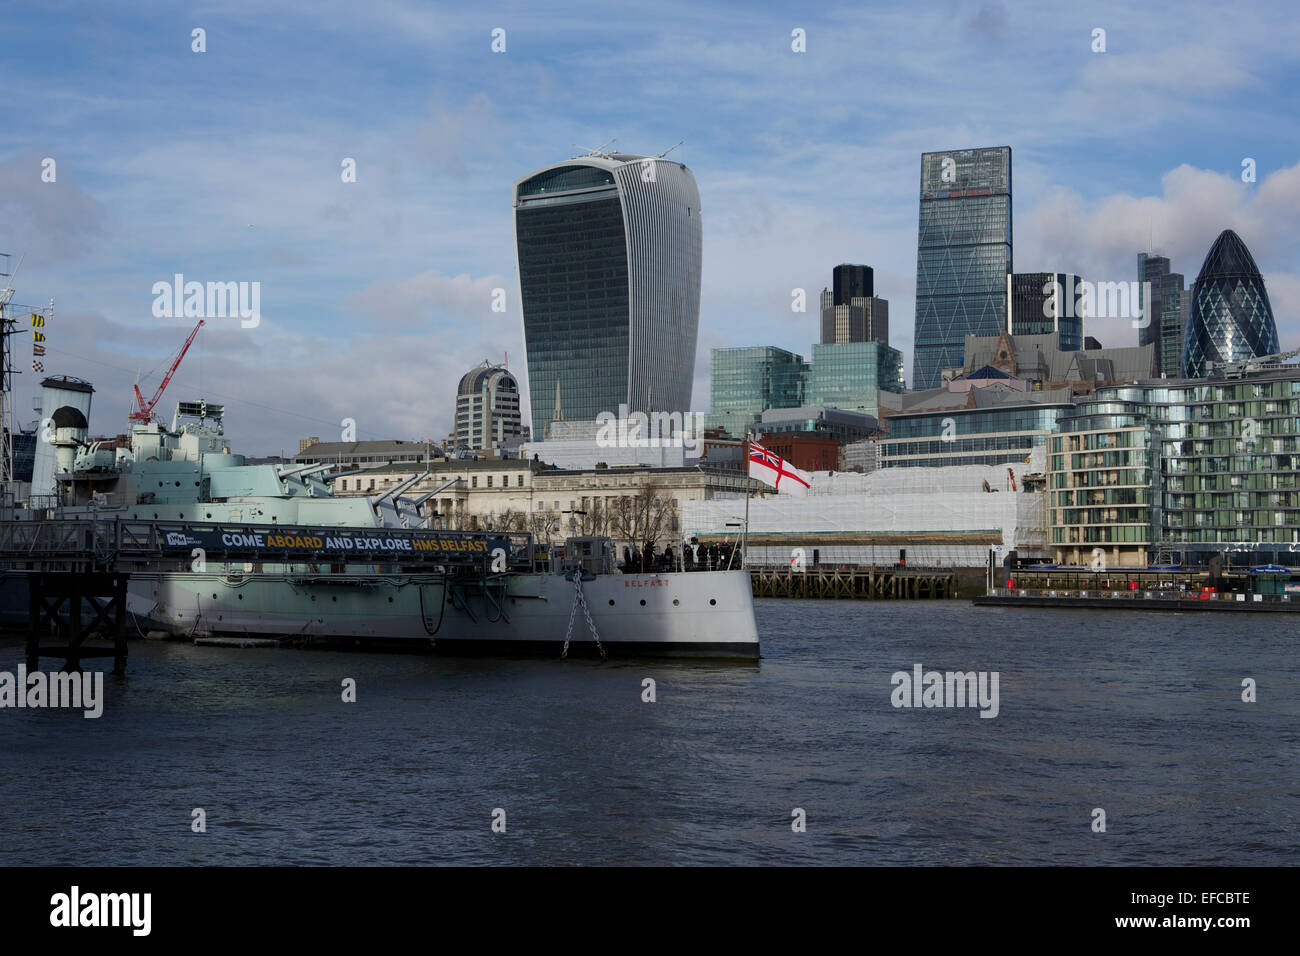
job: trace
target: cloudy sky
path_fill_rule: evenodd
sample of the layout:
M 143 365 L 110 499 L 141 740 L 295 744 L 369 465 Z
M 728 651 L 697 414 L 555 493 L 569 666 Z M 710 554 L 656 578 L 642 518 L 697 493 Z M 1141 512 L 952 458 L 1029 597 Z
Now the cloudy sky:
M 510 183 L 525 172 L 612 140 L 625 152 L 672 153 L 695 171 L 704 207 L 704 276 L 694 408 L 707 411 L 710 347 L 773 344 L 807 354 L 818 333 L 815 313 L 791 313 L 791 289 L 807 288 L 811 304 L 839 261 L 872 264 L 910 377 L 920 152 L 996 144 L 1013 147 L 1014 263 L 1019 271 L 1072 271 L 1094 280 L 1133 280 L 1139 250 L 1161 251 L 1192 281 L 1219 230 L 1237 229 L 1265 275 L 1284 348 L 1300 346 L 1300 122 L 1296 110 L 1300 57 L 1290 3 L 1118 3 L 916 2 L 825 5 L 693 2 L 445 5 L 404 0 L 98 4 L 48 1 L 3 15 L 6 134 L 0 142 L 0 252 L 25 255 L 14 301 L 57 307 L 47 333 L 46 373 L 79 375 L 97 385 L 92 430 L 121 432 L 137 375 L 149 394 L 194 320 L 155 317 L 153 285 L 181 272 L 187 280 L 261 283 L 261 323 L 246 329 L 238 319 L 209 320 L 159 408 L 194 395 L 224 402 L 237 452 L 295 454 L 298 437 L 338 438 L 342 418 L 356 419 L 358 438 L 442 438 L 450 428 L 456 380 L 485 357 L 524 371 L 511 226 Z M 18 344 L 17 407 L 26 412 L 36 388 L 26 336 Z M 1089 326 L 1106 346 L 1137 343 L 1127 320 Z M 508 289 L 506 312 L 491 311 L 493 289 Z M 356 160 L 356 182 L 342 182 L 343 160 Z M 791 51 L 794 29 L 806 32 L 806 53 Z M 1254 159 L 1256 182 L 1242 182 L 1244 159 Z M 505 31 L 505 53 L 491 50 L 496 28 Z M 1105 53 L 1093 52 L 1095 29 L 1105 29 Z M 193 52 L 195 28 L 204 29 L 206 52 Z

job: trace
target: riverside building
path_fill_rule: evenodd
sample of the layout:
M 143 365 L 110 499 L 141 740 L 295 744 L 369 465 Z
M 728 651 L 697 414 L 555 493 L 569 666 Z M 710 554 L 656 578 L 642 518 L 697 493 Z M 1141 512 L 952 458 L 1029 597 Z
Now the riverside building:
M 1060 433 L 1051 436 L 1048 460 L 1050 545 L 1057 563 L 1072 565 L 1141 566 L 1151 563 L 1178 563 L 1199 568 L 1217 560 L 1234 567 L 1268 564 L 1300 566 L 1300 366 L 1265 361 L 1208 379 L 1156 381 L 1099 389 L 1060 420 Z

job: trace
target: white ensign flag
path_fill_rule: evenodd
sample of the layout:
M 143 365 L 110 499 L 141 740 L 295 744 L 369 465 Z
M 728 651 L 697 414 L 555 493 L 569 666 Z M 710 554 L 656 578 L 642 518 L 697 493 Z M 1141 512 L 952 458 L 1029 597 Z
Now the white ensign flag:
M 781 457 L 767 450 L 757 443 L 749 442 L 749 453 L 748 475 L 774 488 L 779 492 L 784 492 L 798 496 L 806 496 L 810 487 L 812 478 L 811 474 L 798 469 Z

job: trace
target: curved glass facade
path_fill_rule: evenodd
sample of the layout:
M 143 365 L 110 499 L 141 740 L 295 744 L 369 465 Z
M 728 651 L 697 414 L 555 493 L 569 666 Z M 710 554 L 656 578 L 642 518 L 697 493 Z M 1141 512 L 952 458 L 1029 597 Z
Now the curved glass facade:
M 1262 277 L 1251 254 L 1233 230 L 1224 230 L 1211 247 L 1193 288 L 1190 312 L 1185 332 L 1182 355 L 1182 374 L 1188 378 L 1204 378 L 1210 373 L 1212 363 L 1232 362 L 1280 352 L 1277 329 Z
M 1049 451 L 1049 516 L 1054 551 L 1060 563 L 1089 563 L 1092 545 L 1106 545 L 1105 558 L 1127 564 L 1174 562 L 1202 564 L 1206 555 L 1235 549 L 1248 562 L 1300 566 L 1300 370 L 1293 366 L 1269 370 L 1246 378 L 1112 387 L 1078 403 L 1074 413 L 1060 420 L 1060 433 L 1051 437 Z
M 603 412 L 617 414 L 624 403 L 632 411 L 686 411 L 690 408 L 699 314 L 702 238 L 699 195 L 692 173 L 683 165 L 657 157 L 586 156 L 532 173 L 514 184 L 515 228 L 533 436 L 541 439 L 554 415 L 557 382 L 563 419 L 591 421 Z

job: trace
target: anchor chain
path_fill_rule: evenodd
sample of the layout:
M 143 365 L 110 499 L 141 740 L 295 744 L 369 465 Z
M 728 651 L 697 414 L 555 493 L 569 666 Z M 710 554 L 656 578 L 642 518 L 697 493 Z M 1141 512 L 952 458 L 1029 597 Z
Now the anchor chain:
M 581 586 L 581 571 L 574 571 L 575 598 L 571 611 L 562 652 L 561 659 L 566 659 L 571 639 L 574 621 L 578 607 L 581 606 L 589 628 L 594 639 L 602 660 L 606 660 L 606 652 L 599 638 L 596 626 L 593 621 Z

